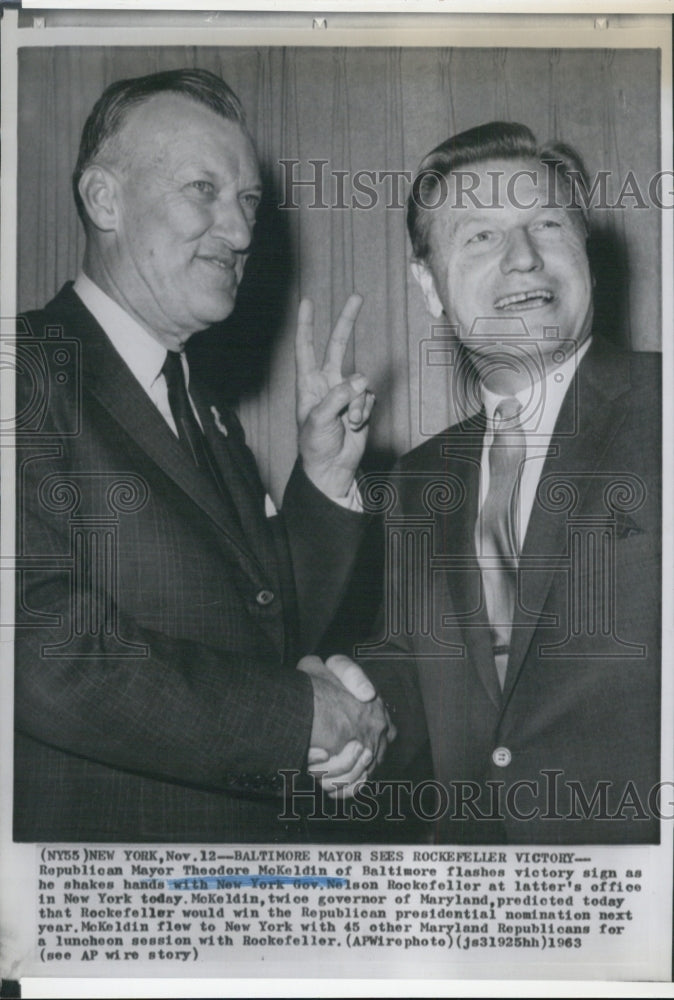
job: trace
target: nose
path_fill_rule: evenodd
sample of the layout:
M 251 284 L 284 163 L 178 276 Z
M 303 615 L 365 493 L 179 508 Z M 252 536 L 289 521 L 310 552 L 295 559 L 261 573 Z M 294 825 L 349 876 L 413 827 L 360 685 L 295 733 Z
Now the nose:
M 543 260 L 529 232 L 523 227 L 516 227 L 509 232 L 500 265 L 503 273 L 508 273 L 512 271 L 521 271 L 526 272 L 541 269 L 543 265 Z
M 228 248 L 235 252 L 245 252 L 249 247 L 251 242 L 253 229 L 253 221 L 244 210 L 237 196 L 229 195 L 225 198 L 218 198 L 214 204 L 214 216 L 211 231 L 212 236 L 223 241 Z

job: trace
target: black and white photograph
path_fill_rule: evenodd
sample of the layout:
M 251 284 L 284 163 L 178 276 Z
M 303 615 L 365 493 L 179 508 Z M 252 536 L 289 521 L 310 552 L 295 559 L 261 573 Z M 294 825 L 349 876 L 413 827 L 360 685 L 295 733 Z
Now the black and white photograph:
M 671 980 L 673 778 L 671 620 L 672 169 L 670 21 L 663 17 L 590 15 L 455 25 L 421 14 L 406 34 L 337 16 L 293 15 L 286 35 L 232 12 L 154 21 L 155 14 L 4 11 L 3 20 L 3 261 L 3 484 L 3 561 L 2 976 L 279 975 L 341 976 L 347 955 L 363 978 Z

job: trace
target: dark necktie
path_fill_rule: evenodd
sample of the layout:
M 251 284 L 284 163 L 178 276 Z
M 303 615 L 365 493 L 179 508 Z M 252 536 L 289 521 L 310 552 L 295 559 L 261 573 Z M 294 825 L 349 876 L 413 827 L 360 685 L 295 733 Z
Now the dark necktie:
M 179 439 L 191 456 L 196 467 L 214 483 L 231 516 L 240 524 L 238 513 L 230 493 L 226 486 L 205 436 L 197 420 L 187 392 L 180 352 L 167 351 L 167 356 L 161 371 L 166 381 L 168 392 L 168 401 L 178 434 Z
M 498 405 L 495 412 L 496 427 L 489 453 L 489 487 L 480 516 L 481 561 L 487 609 L 490 622 L 493 648 L 499 684 L 504 687 L 517 591 L 517 573 L 519 549 L 518 530 L 519 488 L 522 466 L 526 456 L 525 435 L 519 422 L 520 404 L 516 398 L 507 398 Z

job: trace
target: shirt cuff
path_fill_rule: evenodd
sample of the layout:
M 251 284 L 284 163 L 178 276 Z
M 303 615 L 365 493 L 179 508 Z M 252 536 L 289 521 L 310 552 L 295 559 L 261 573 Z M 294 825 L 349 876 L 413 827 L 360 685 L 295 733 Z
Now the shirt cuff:
M 345 496 L 339 497 L 329 497 L 330 500 L 345 509 L 358 513 L 363 513 L 363 507 L 362 498 L 355 478 L 348 492 Z

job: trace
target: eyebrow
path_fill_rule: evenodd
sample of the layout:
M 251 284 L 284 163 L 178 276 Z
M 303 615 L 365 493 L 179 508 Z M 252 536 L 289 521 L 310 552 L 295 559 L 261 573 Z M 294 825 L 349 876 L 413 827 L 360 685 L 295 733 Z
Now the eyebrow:
M 505 211 L 506 205 L 492 205 L 479 208 L 472 206 L 464 208 L 452 206 L 450 218 L 455 220 L 453 227 L 455 231 L 475 223 L 488 225 L 491 221 L 498 221 L 500 216 L 494 213 Z M 530 206 L 524 206 L 518 210 L 533 217 L 537 214 L 557 213 L 565 217 L 569 216 L 568 208 L 558 205 L 536 204 Z M 461 214 L 453 214 L 459 210 Z
M 178 167 L 175 172 L 176 178 L 185 173 L 200 172 L 209 180 L 215 181 L 219 179 L 218 171 L 206 166 L 196 158 L 187 160 Z M 243 186 L 241 190 L 250 191 L 257 191 L 262 192 L 263 187 L 261 180 L 256 180 L 247 185 Z
M 474 209 L 468 210 L 470 214 L 453 215 L 449 217 L 455 220 L 452 226 L 450 225 L 449 230 L 451 235 L 459 233 L 472 226 L 480 228 L 488 228 L 491 223 L 491 218 L 486 218 L 484 214 L 484 210 Z

